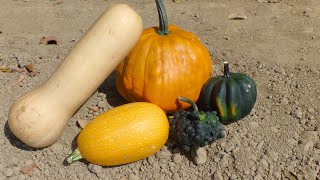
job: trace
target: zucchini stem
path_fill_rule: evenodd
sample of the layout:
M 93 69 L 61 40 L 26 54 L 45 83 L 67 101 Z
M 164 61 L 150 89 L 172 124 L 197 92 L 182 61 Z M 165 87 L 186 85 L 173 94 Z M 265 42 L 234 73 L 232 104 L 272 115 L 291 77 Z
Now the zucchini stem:
M 195 112 L 196 110 L 198 113 L 198 108 L 196 104 L 191 100 L 184 97 L 179 96 L 179 98 L 178 99 L 188 103 L 192 105 Z
M 68 164 L 71 164 L 81 159 L 82 159 L 82 157 L 78 148 L 72 152 L 67 158 L 66 160 Z

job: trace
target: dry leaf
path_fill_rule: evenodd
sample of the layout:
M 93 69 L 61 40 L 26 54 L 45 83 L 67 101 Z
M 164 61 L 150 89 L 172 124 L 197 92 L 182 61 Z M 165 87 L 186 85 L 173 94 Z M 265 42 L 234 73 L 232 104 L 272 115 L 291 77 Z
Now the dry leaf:
M 94 111 L 95 112 L 99 111 L 99 107 L 95 106 L 90 106 L 92 107 L 88 107 L 88 109 Z
M 26 68 L 28 72 L 33 72 L 34 70 L 33 65 L 34 64 L 30 63 L 26 65 L 25 64 L 25 68 Z
M 12 73 L 13 72 L 12 69 L 6 66 L 0 66 L 0 71 L 4 72 L 5 73 Z
M 39 44 L 49 45 L 52 44 L 56 45 L 60 44 L 60 41 L 54 36 L 46 36 L 48 37 L 43 36 L 40 40 Z
M 229 19 L 236 20 L 240 20 L 247 19 L 247 16 L 243 15 L 245 14 L 237 13 L 233 13 L 229 15 L 228 18 Z
M 24 72 L 24 69 L 17 67 L 18 68 L 13 68 L 12 71 L 15 72 L 21 73 Z
M 175 3 L 180 4 L 180 0 L 173 0 Z
M 295 174 L 288 170 L 284 170 L 283 172 L 284 176 L 290 180 L 298 180 L 297 176 Z
M 37 75 L 38 74 L 40 73 L 37 71 L 31 71 L 33 72 L 28 72 L 28 75 L 31 77 L 33 77 Z
M 81 119 L 78 119 L 77 122 L 82 129 L 92 120 Z
M 20 170 L 23 174 L 26 174 L 30 176 L 30 178 L 33 174 L 33 169 L 37 167 L 37 165 L 34 161 L 32 164 L 24 167 Z
M 23 75 L 21 75 L 14 81 L 13 86 L 15 86 L 21 83 L 25 78 L 25 76 Z

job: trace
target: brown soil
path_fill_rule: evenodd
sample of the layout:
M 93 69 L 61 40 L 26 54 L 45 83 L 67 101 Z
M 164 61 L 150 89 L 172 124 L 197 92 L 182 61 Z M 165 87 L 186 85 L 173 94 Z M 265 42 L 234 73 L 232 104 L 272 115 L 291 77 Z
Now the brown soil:
M 67 166 L 62 163 L 71 151 L 74 138 L 80 130 L 76 123 L 77 119 L 91 119 L 101 112 L 124 103 L 115 88 L 114 76 L 110 76 L 101 87 L 82 107 L 72 118 L 63 136 L 54 145 L 38 151 L 28 147 L 15 138 L 6 125 L 8 110 L 13 101 L 19 96 L 44 82 L 60 63 L 68 52 L 106 7 L 120 1 L 86 0 L 0 0 L 0 66 L 17 67 L 32 63 L 39 73 L 31 77 L 25 72 L 4 73 L 0 71 L 0 179 L 160 179 L 256 179 L 300 179 L 313 180 L 320 179 L 320 142 L 319 138 L 320 126 L 319 114 L 320 106 L 320 80 L 320 0 L 235 0 L 231 1 L 219 0 L 181 0 L 180 4 L 167 0 L 165 2 L 170 22 L 196 34 L 208 48 L 215 63 L 214 75 L 220 74 L 223 60 L 229 61 L 233 71 L 246 73 L 253 77 L 257 84 L 258 98 L 252 113 L 241 121 L 225 126 L 226 137 L 205 148 L 207 155 L 205 163 L 197 165 L 192 159 L 190 153 L 172 149 L 169 143 L 155 155 L 137 162 L 117 167 L 100 167 L 84 161 Z M 154 1 L 140 0 L 123 0 L 142 16 L 145 27 L 158 26 L 157 13 Z M 42 36 L 55 36 L 61 42 L 57 45 L 38 44 Z M 21 169 L 34 162 L 38 165 L 33 170 L 32 176 L 22 173 Z M 244 15 L 248 18 L 240 20 L 227 19 L 232 14 Z M 23 80 L 14 84 L 21 74 L 25 76 Z M 93 106 L 98 106 L 98 112 L 89 109 Z

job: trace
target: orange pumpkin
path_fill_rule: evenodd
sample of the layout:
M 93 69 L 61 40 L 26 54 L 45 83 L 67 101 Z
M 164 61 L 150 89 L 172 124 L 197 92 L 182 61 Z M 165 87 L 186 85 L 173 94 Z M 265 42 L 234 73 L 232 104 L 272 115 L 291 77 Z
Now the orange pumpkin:
M 168 25 L 165 9 L 162 0 L 156 0 L 156 3 L 159 15 L 160 26 L 145 29 L 139 41 L 126 58 L 117 68 L 116 73 L 116 84 L 119 92 L 128 102 L 143 101 L 150 102 L 159 106 L 167 112 L 171 112 L 189 107 L 191 105 L 177 100 L 179 96 L 187 97 L 193 101 L 197 101 L 203 84 L 209 79 L 212 71 L 212 62 L 208 51 L 195 34 L 185 31 L 174 25 Z

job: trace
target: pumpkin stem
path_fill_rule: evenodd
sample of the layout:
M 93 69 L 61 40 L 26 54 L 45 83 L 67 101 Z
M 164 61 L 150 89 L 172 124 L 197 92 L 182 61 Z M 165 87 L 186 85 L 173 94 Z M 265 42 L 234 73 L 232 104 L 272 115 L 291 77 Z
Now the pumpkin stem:
M 71 164 L 81 159 L 82 159 L 82 157 L 80 153 L 79 149 L 74 150 L 69 156 L 68 156 L 66 160 L 68 164 Z
M 198 108 L 196 104 L 191 100 L 184 97 L 179 96 L 179 98 L 178 99 L 188 103 L 192 105 L 194 110 L 194 111 L 198 111 Z
M 223 61 L 224 67 L 224 75 L 226 78 L 230 78 L 231 76 L 230 77 L 229 65 L 227 61 L 225 61 L 224 63 Z
M 165 8 L 163 1 L 164 0 L 154 0 L 156 1 L 157 11 L 158 9 L 159 21 L 159 29 L 157 33 L 160 35 L 168 35 L 169 33 L 168 27 L 168 23 L 167 16 Z

